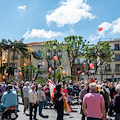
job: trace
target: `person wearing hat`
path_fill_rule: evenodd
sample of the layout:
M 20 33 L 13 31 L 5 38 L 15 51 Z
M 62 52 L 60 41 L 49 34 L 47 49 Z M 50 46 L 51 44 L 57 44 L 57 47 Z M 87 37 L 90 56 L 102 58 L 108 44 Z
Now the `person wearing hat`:
M 28 96 L 29 94 L 29 98 L 30 110 L 30 120 L 32 120 L 32 116 L 33 108 L 34 110 L 34 118 L 33 119 L 36 120 L 37 120 L 36 116 L 37 110 L 37 105 L 38 101 L 37 94 L 35 90 L 35 85 L 32 85 L 30 90 L 29 91 Z
M 42 115 L 42 111 L 44 104 L 45 99 L 46 101 L 45 97 L 45 94 L 43 90 L 43 88 L 39 83 L 38 88 L 38 93 L 37 93 L 39 104 L 39 115 L 42 117 L 44 117 L 43 113 Z
M 28 80 L 25 84 L 25 86 L 23 88 L 24 101 L 24 109 L 23 113 L 24 115 L 27 108 L 27 105 L 30 109 L 29 102 L 28 93 L 30 89 Z

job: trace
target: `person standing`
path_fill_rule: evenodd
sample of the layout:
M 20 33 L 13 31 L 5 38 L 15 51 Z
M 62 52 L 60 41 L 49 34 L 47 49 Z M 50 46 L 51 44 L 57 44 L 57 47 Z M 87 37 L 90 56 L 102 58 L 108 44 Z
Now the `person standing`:
M 106 90 L 106 86 L 103 82 L 102 88 L 99 93 L 103 95 L 105 103 L 105 104 L 106 114 L 108 110 L 108 105 L 110 101 L 110 97 L 107 91 Z
M 48 83 L 44 90 L 45 91 L 46 99 L 46 103 L 47 107 L 49 102 L 49 106 L 51 109 L 51 100 L 50 91 Z
M 61 85 L 59 84 L 57 85 L 56 86 L 54 96 L 54 107 L 57 111 L 57 120 L 63 120 L 64 108 L 64 104 L 63 100 L 64 94 L 61 94 L 60 89 L 61 91 Z
M 97 92 L 97 85 L 96 83 L 92 83 L 89 85 L 91 92 L 92 93 L 88 93 L 84 96 L 83 101 L 83 111 L 85 115 L 87 118 L 87 120 L 106 120 L 106 113 L 105 109 L 104 100 L 103 96 L 98 93 Z
M 24 87 L 23 88 L 24 101 L 24 109 L 23 113 L 24 115 L 27 108 L 28 106 L 30 109 L 29 102 L 28 93 L 30 89 L 29 84 L 29 82 L 26 82 Z
M 34 110 L 34 118 L 33 119 L 36 120 L 37 120 L 36 116 L 37 110 L 37 105 L 38 101 L 37 94 L 35 90 L 35 85 L 32 85 L 30 90 L 29 91 L 28 96 L 29 94 L 29 98 L 30 110 L 30 120 L 32 120 L 32 116 L 33 108 Z
M 120 120 L 120 85 L 119 83 L 116 87 L 117 95 L 115 95 L 113 103 L 113 107 L 116 114 L 115 119 L 116 120 Z
M 42 111 L 44 104 L 45 99 L 46 101 L 45 97 L 45 94 L 43 90 L 43 87 L 40 85 L 38 85 L 38 93 L 37 93 L 39 104 L 39 115 L 42 117 L 44 117 L 43 113 L 42 115 Z

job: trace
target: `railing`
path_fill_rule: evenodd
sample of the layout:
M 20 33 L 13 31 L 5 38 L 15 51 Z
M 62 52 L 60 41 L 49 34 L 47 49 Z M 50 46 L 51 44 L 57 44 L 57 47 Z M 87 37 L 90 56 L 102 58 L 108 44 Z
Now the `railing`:
M 115 72 L 119 72 L 120 70 L 120 69 L 116 68 L 115 67 Z

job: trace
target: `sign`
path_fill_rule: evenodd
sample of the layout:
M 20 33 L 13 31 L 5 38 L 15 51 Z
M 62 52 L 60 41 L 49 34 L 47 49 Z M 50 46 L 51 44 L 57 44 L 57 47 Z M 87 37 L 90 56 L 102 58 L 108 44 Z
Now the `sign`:
M 17 76 L 18 76 L 19 69 L 18 71 L 18 69 L 14 69 L 14 75 Z

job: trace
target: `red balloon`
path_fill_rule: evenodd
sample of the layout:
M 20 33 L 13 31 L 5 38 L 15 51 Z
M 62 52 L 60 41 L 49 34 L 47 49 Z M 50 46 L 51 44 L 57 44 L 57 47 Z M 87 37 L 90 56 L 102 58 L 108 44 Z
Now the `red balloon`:
M 63 73 L 64 76 L 66 74 L 64 70 Z
M 45 65 L 45 62 L 42 62 L 42 65 Z
M 35 80 L 35 78 L 34 78 L 31 80 Z
M 56 56 L 54 56 L 54 60 L 57 61 L 58 59 L 58 57 Z
M 3 79 L 5 79 L 5 76 L 3 76 Z
M 22 75 L 22 72 L 19 72 L 19 75 Z
M 27 66 L 26 62 L 25 64 L 24 62 L 24 66 Z
M 8 73 L 6 73 L 6 76 L 8 76 Z
M 90 70 L 91 69 L 95 66 L 91 63 L 89 66 L 90 66 Z
M 20 66 L 18 69 L 21 70 Z
M 82 73 L 83 77 L 85 74 L 83 71 Z
M 101 26 L 98 30 L 98 31 L 102 31 L 103 29 Z
M 78 75 L 80 72 L 81 71 L 78 71 Z
M 49 72 L 53 71 L 52 70 L 51 66 L 49 69 Z

